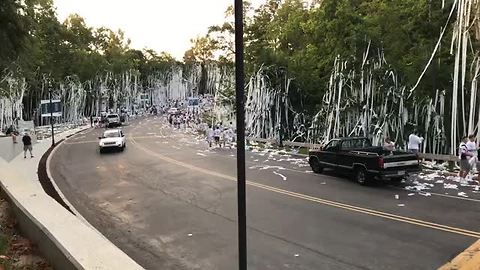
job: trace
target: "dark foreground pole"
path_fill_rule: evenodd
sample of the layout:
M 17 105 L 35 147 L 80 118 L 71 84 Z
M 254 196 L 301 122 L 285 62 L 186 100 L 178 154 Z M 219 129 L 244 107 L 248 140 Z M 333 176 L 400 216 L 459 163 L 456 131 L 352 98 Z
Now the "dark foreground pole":
M 243 14 L 243 0 L 235 0 L 235 65 L 236 87 L 236 115 L 237 137 L 237 182 L 238 216 L 238 237 L 239 259 L 239 270 L 247 270 L 247 243 L 246 220 L 246 188 L 245 165 L 245 113 L 244 109 L 245 105 L 244 82 L 244 65 Z

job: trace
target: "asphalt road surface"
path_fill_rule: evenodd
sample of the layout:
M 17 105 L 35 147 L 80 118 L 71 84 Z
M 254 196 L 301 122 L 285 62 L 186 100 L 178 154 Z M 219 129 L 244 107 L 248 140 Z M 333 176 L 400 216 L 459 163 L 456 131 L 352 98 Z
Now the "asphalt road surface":
M 480 238 L 480 195 L 472 187 L 444 188 L 448 180 L 431 177 L 427 179 L 412 179 L 405 185 L 428 185 L 428 194 L 406 190 L 404 185 L 395 186 L 383 184 L 364 187 L 334 173 L 314 175 L 303 158 L 254 149 L 247 152 L 247 180 L 248 258 L 249 269 L 336 269 L 436 269 Z M 203 138 L 192 133 L 170 128 L 161 118 L 152 117 L 134 121 L 128 126 L 123 128 L 128 138 L 126 151 L 99 155 L 97 138 L 103 130 L 92 129 L 70 138 L 59 147 L 52 158 L 51 167 L 52 176 L 66 197 L 87 220 L 114 243 L 147 269 L 237 269 L 236 176 L 235 149 L 216 148 L 209 149 Z

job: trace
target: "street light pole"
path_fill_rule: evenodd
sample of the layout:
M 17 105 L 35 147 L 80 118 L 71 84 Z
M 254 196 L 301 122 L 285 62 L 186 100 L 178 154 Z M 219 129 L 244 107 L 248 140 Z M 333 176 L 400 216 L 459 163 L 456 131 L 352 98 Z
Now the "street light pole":
M 244 109 L 245 105 L 244 70 L 244 65 L 243 14 L 243 0 L 235 0 L 234 10 L 235 8 L 235 66 L 236 88 L 236 106 L 237 140 L 237 189 L 238 211 L 238 238 L 239 260 L 239 270 L 247 270 L 247 247 L 246 214 L 246 186 L 245 163 L 245 113 Z
M 50 116 L 51 129 L 52 147 L 56 146 L 55 145 L 54 130 L 53 110 L 52 95 L 52 90 L 50 84 L 49 86 L 49 96 L 50 104 L 49 102 Z

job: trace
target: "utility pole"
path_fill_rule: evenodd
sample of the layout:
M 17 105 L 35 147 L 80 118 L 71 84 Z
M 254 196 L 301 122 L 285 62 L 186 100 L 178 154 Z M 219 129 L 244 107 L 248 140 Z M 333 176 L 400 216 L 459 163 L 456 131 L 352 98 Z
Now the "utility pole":
M 236 88 L 236 104 L 237 138 L 237 189 L 238 211 L 238 240 L 239 262 L 239 270 L 247 270 L 247 253 L 246 208 L 246 186 L 245 163 L 245 99 L 244 76 L 244 42 L 243 35 L 244 31 L 243 26 L 243 0 L 235 0 L 234 8 L 235 12 L 235 66 Z
M 52 98 L 52 88 L 49 82 L 49 96 L 50 104 L 49 102 L 50 117 L 51 129 L 52 147 L 56 146 L 55 145 L 54 130 L 53 107 Z

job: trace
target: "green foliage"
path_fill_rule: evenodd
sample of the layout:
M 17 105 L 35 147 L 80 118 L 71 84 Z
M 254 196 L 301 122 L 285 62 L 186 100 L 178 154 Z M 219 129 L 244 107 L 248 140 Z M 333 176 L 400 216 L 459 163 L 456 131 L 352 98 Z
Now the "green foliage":
M 159 54 L 152 50 L 135 50 L 130 47 L 130 41 L 121 30 L 116 31 L 103 27 L 96 29 L 88 26 L 83 18 L 77 14 L 72 14 L 62 23 L 58 21 L 52 0 L 7 0 L 0 2 L 0 93 L 5 93 L 6 86 L 3 80 L 6 75 L 26 79 L 29 87 L 25 95 L 27 110 L 26 114 L 30 113 L 39 99 L 45 96 L 44 78 L 48 77 L 56 86 L 67 78 L 71 77 L 91 87 L 96 79 L 109 73 L 114 74 L 122 74 L 127 71 L 133 71 L 140 74 L 142 83 L 147 83 L 147 79 L 150 75 L 168 70 L 178 63 L 172 56 L 164 52 Z
M 326 89 L 335 58 L 339 56 L 357 66 L 362 64 L 364 53 L 369 44 L 374 50 L 383 50 L 387 61 L 400 76 L 400 82 L 408 86 L 414 84 L 428 60 L 446 20 L 453 0 L 446 1 L 446 7 L 442 10 L 440 1 L 414 0 L 329 0 L 317 1 L 308 7 L 300 0 L 269 0 L 255 11 L 246 28 L 246 50 L 247 70 L 252 73 L 262 65 L 273 66 L 287 71 L 290 77 L 294 78 L 293 85 L 293 92 L 303 94 L 303 102 L 295 95 L 297 105 L 302 104 L 306 110 L 310 111 L 321 104 L 321 98 Z M 427 73 L 416 94 L 420 97 L 434 93 L 436 89 L 445 89 L 451 86 L 450 76 L 452 60 L 448 50 L 451 37 L 446 37 L 444 43 L 436 57 L 436 62 Z
M 247 74 L 251 74 L 263 65 L 269 67 L 269 76 L 274 87 L 284 88 L 285 77 L 293 78 L 290 91 L 293 106 L 311 113 L 321 105 L 321 99 L 326 89 L 335 58 L 339 55 L 357 67 L 362 64 L 364 51 L 369 44 L 373 50 L 383 50 L 387 61 L 400 77 L 400 82 L 408 86 L 414 84 L 429 58 L 448 15 L 453 0 L 445 0 L 446 7 L 442 9 L 441 1 L 421 0 L 316 0 L 307 5 L 301 0 L 268 0 L 254 11 L 249 3 L 245 2 L 245 54 Z M 81 16 L 74 13 L 63 22 L 58 22 L 52 0 L 0 0 L 0 94 L 3 86 L 1 80 L 7 72 L 27 79 L 28 86 L 27 99 L 42 97 L 42 79 L 46 75 L 58 83 L 70 75 L 82 82 L 93 81 L 97 76 L 109 73 L 118 74 L 133 70 L 139 73 L 145 88 L 150 76 L 157 73 L 167 73 L 174 66 L 181 65 L 172 56 L 164 52 L 158 53 L 149 49 L 135 50 L 130 47 L 130 41 L 121 30 L 115 31 L 104 27 L 96 28 L 89 27 Z M 187 74 L 192 65 L 201 64 L 201 73 L 198 88 L 200 93 L 206 91 L 206 66 L 214 62 L 224 68 L 233 68 L 234 54 L 234 32 L 233 7 L 225 11 L 225 23 L 209 27 L 207 36 L 200 36 L 192 40 L 192 48 L 185 52 L 183 69 Z M 451 35 L 447 35 L 433 64 L 415 93 L 418 98 L 432 95 L 436 89 L 449 89 L 451 85 L 452 58 L 449 52 Z M 232 98 L 233 87 L 223 87 L 222 95 L 227 101 Z M 473 46 L 478 46 L 478 41 L 472 41 Z

